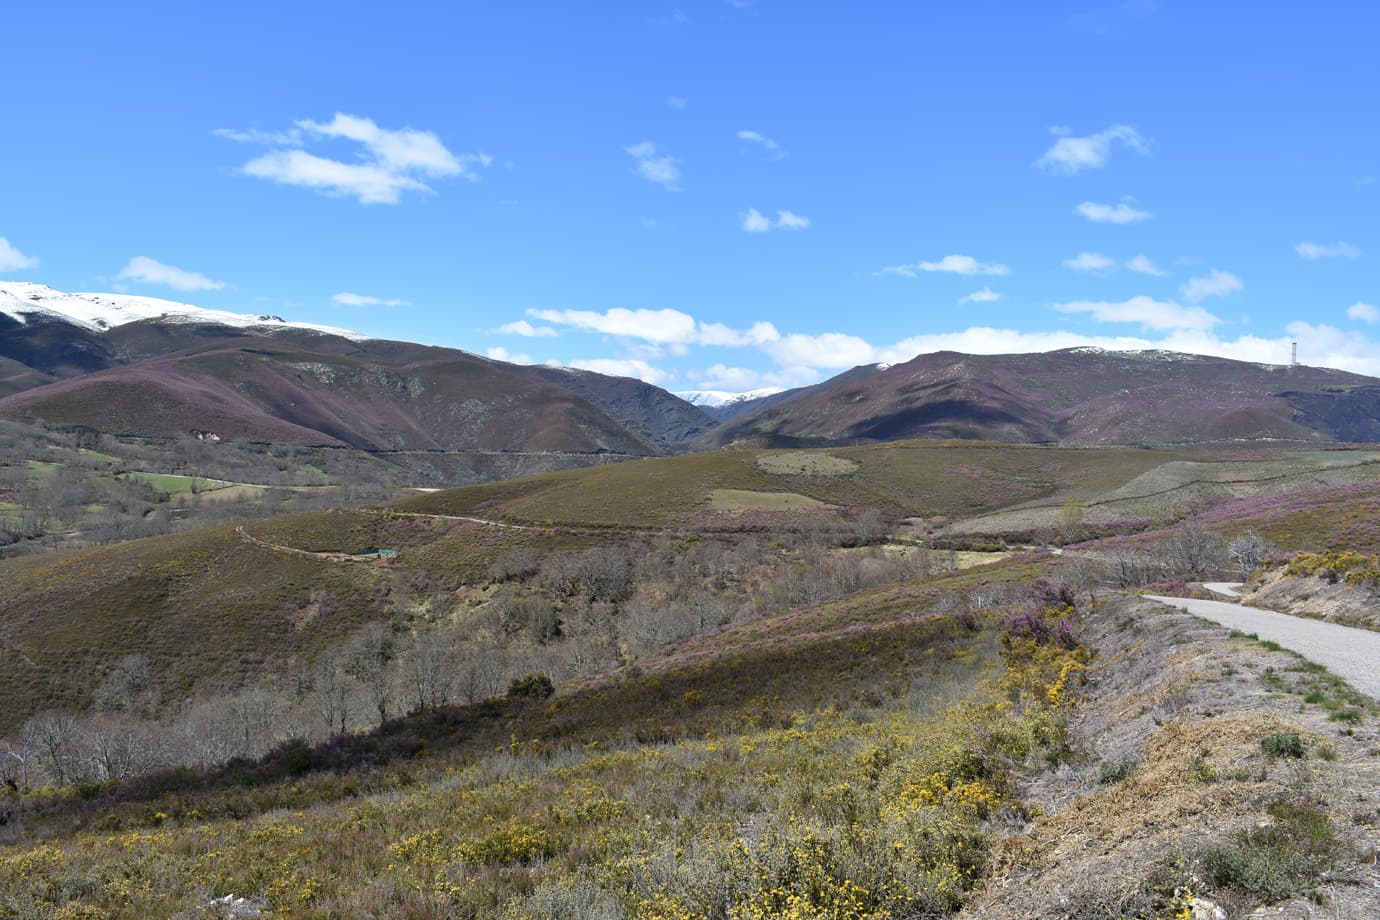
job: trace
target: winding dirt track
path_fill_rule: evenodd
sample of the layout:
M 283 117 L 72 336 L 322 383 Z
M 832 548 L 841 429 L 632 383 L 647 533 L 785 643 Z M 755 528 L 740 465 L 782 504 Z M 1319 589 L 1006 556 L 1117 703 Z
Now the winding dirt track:
M 1254 633 L 1261 639 L 1275 642 L 1330 670 L 1347 681 L 1359 691 L 1380 701 L 1380 633 L 1227 602 L 1144 595 L 1148 599 L 1184 610 L 1191 614 L 1246 633 Z

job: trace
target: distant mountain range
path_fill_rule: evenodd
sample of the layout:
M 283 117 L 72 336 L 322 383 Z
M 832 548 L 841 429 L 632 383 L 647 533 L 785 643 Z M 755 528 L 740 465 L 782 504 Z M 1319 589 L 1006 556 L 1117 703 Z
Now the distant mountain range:
M 823 446 L 923 437 L 976 439 L 1022 443 L 1168 445 L 1225 441 L 1380 442 L 1380 380 L 1330 369 L 1273 366 L 1159 351 L 1118 352 L 1081 348 L 1038 354 L 979 356 L 940 351 L 902 364 L 860 366 L 812 387 L 743 393 L 696 391 L 674 394 L 638 380 L 544 365 L 513 365 L 453 349 L 374 339 L 345 330 L 119 294 L 65 294 L 37 284 L 0 282 L 0 417 L 93 428 L 116 435 L 168 438 L 197 433 L 254 441 L 389 450 L 544 452 L 646 456 L 730 446 Z
M 860 368 L 716 428 L 702 439 L 706 447 L 736 443 L 785 446 L 830 445 L 926 437 L 1075 445 L 1165 445 L 1252 440 L 1371 442 L 1380 440 L 1380 380 L 1331 369 L 1275 366 L 1163 351 L 1126 352 L 1076 347 L 1049 353 L 975 356 L 949 352 L 931 353 L 885 369 Z
M 283 322 L 280 318 L 209 311 L 172 302 L 104 294 L 68 295 L 36 284 L 0 284 L 0 417 L 89 427 L 117 435 L 166 438 L 196 433 L 279 443 L 354 447 L 369 450 L 484 450 L 657 455 L 710 429 L 715 422 L 701 411 L 658 388 L 635 380 L 552 368 L 505 364 L 458 350 L 373 339 L 341 329 Z

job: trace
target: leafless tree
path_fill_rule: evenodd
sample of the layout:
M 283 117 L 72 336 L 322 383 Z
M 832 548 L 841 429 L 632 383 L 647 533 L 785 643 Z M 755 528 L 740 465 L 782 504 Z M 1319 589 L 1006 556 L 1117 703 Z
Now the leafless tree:
M 1165 547 L 1175 575 L 1194 580 L 1200 580 L 1220 572 L 1227 560 L 1226 545 L 1221 539 L 1193 521 L 1187 521 L 1166 542 Z
M 455 663 L 452 637 L 443 631 L 435 630 L 419 634 L 409 646 L 402 658 L 402 673 L 418 710 L 423 711 L 439 707 L 451 698 L 455 677 Z
M 1248 531 L 1232 539 L 1227 545 L 1227 553 L 1243 582 L 1249 579 L 1252 573 L 1271 555 L 1277 551 L 1275 545 L 1254 531 Z
M 343 733 L 347 731 L 353 713 L 357 686 L 347 670 L 348 664 L 346 657 L 341 650 L 333 649 L 320 655 L 312 668 L 310 679 L 309 704 L 314 713 L 320 717 L 329 731 Z
M 93 695 L 92 705 L 94 709 L 110 712 L 127 712 L 149 717 L 157 710 L 158 694 L 147 656 L 135 654 L 123 657 L 108 671 Z
M 360 630 L 344 648 L 344 665 L 346 673 L 358 684 L 381 725 L 386 721 L 396 694 L 396 673 L 395 664 L 399 649 L 391 627 L 383 623 L 372 623 Z
M 56 785 L 65 785 L 74 778 L 78 767 L 78 721 L 76 716 L 70 713 L 53 710 L 37 714 L 25 722 L 20 731 L 21 744 Z

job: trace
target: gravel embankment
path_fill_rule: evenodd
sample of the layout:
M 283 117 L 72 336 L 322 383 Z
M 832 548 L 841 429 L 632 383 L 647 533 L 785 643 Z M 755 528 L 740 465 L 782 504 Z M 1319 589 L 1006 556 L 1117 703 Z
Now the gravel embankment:
M 1380 633 L 1278 613 L 1273 611 L 1225 602 L 1145 595 L 1149 599 L 1185 610 L 1191 614 L 1246 633 L 1254 633 L 1261 639 L 1275 642 L 1328 669 L 1349 682 L 1357 690 L 1380 701 Z

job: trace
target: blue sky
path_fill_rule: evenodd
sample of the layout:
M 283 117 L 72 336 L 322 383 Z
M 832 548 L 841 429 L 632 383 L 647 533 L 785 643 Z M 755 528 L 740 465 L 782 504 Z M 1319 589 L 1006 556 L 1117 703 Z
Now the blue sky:
M 922 351 L 1009 352 L 1082 344 L 1163 346 L 1280 362 L 1296 338 L 1304 361 L 1380 374 L 1380 57 L 1373 53 L 1380 15 L 1373 3 L 1098 2 L 828 3 L 800 0 L 512 3 L 279 4 L 87 3 L 10 4 L 0 15 L 7 42 L 0 181 L 0 279 L 40 281 L 66 291 L 120 290 L 535 361 L 552 361 L 638 376 L 675 390 L 807 384 L 862 362 L 904 360 Z

